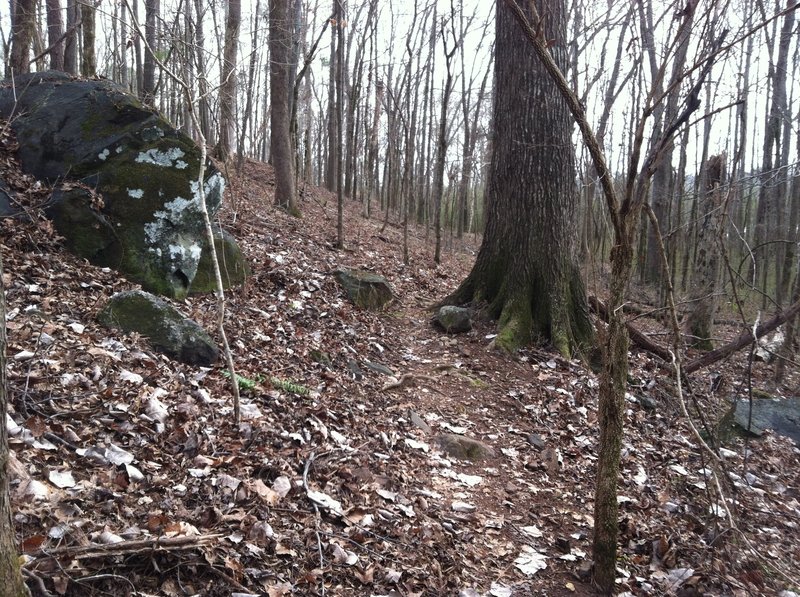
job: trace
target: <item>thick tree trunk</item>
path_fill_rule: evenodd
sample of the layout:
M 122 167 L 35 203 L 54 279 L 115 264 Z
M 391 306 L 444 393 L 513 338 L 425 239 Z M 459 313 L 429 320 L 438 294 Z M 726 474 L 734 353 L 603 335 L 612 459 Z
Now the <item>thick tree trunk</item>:
M 95 18 L 96 14 L 94 5 L 84 3 L 80 3 L 81 24 L 81 28 L 83 36 L 83 42 L 81 54 L 81 73 L 83 77 L 90 78 L 95 76 L 97 66 L 95 48 Z
M 145 33 L 146 45 L 144 54 L 143 77 L 143 86 L 139 93 L 142 100 L 145 104 L 152 106 L 154 105 L 156 87 L 156 66 L 155 53 L 158 49 L 158 23 L 160 8 L 160 0 L 145 0 Z
M 270 92 L 271 108 L 270 119 L 271 129 L 270 150 L 275 173 L 275 204 L 294 214 L 296 213 L 294 179 L 294 160 L 291 146 L 290 129 L 289 97 L 292 86 L 289 76 L 289 67 L 291 47 L 291 16 L 290 12 L 291 0 L 270 0 L 270 33 L 269 42 L 271 58 L 270 65 Z
M 505 1 L 497 3 L 495 78 L 496 92 L 493 120 L 493 151 L 487 186 L 487 221 L 484 239 L 472 271 L 459 288 L 444 303 L 487 302 L 492 316 L 499 318 L 498 346 L 509 351 L 533 340 L 548 340 L 562 354 L 569 355 L 586 348 L 593 333 L 584 287 L 575 258 L 577 198 L 574 150 L 571 137 L 573 126 L 569 108 L 533 51 Z M 543 22 L 551 53 L 558 64 L 565 67 L 568 59 L 565 37 L 567 15 L 564 2 L 538 2 L 539 8 L 548 17 Z M 523 9 L 531 20 L 527 2 Z
M 30 72 L 30 53 L 35 27 L 35 2 L 31 0 L 17 0 L 12 3 L 13 12 L 12 17 L 11 48 L 6 76 L 17 75 Z
M 241 0 L 228 0 L 227 7 L 225 33 L 222 67 L 222 79 L 220 89 L 219 116 L 219 135 L 214 154 L 216 158 L 224 162 L 229 159 L 235 139 L 235 109 L 237 82 L 236 66 L 240 24 L 241 20 Z M 291 33 L 286 37 L 291 38 Z
M 6 597 L 30 596 L 28 590 L 22 579 L 10 507 L 8 470 L 9 454 L 6 423 L 7 413 L 6 352 L 6 336 L 5 325 L 0 325 L 0 419 L 3 423 L 0 427 L 0 595 Z M 3 278 L 2 260 L 0 256 L 0 322 L 5 322 L 5 290 Z
M 48 42 L 50 49 L 50 68 L 54 70 L 64 70 L 64 22 L 61 13 L 61 4 L 60 0 L 46 0 L 47 16 Z
M 77 45 L 77 30 L 80 20 L 76 0 L 67 0 L 66 5 L 66 29 L 64 53 L 64 71 L 71 74 L 78 74 Z
M 724 195 L 720 188 L 724 181 L 725 159 L 721 154 L 710 158 L 704 166 L 703 187 L 699 196 L 701 219 L 699 223 L 694 275 L 689 296 L 689 302 L 692 307 L 686 321 L 686 328 L 691 345 L 704 350 L 712 350 L 712 345 L 713 320 L 717 305 L 716 292 L 718 284 L 720 265 L 719 246 L 716 241 L 719 234 L 722 220 L 721 212 Z

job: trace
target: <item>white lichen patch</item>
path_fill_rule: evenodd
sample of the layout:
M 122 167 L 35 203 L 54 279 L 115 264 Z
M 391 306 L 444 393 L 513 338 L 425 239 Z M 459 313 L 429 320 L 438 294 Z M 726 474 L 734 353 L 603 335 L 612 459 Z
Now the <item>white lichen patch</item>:
M 140 152 L 136 159 L 136 163 L 147 163 L 162 167 L 175 167 L 180 169 L 186 167 L 186 162 L 179 160 L 186 154 L 179 148 L 175 147 L 163 152 L 157 149 L 152 148 L 144 152 Z M 182 167 L 178 164 L 184 164 Z
M 128 195 L 132 198 L 137 199 L 141 199 L 144 195 L 144 193 L 143 189 L 127 189 L 128 193 Z
M 180 170 L 188 167 L 188 163 L 182 160 L 177 160 L 175 164 L 175 167 Z
M 175 227 L 180 227 L 180 223 L 183 221 L 187 211 L 192 210 L 196 212 L 199 211 L 199 203 L 197 198 L 190 200 L 182 197 L 178 197 L 164 204 L 164 209 L 154 212 L 155 221 L 145 224 L 144 228 L 146 239 L 150 245 L 157 245 L 163 243 L 164 233 L 165 230 L 169 230 Z
M 99 155 L 98 153 L 98 157 L 101 161 L 105 161 L 108 157 L 110 155 L 110 151 L 106 148 Z
M 196 243 L 192 243 L 189 248 L 189 253 L 192 259 L 199 261 L 202 253 L 202 248 Z

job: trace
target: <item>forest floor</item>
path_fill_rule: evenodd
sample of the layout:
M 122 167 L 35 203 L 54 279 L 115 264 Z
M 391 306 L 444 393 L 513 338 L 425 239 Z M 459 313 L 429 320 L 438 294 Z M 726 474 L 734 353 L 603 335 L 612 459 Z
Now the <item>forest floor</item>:
M 5 262 L 14 518 L 30 584 L 38 595 L 493 595 L 588 595 L 597 433 L 598 377 L 580 362 L 566 360 L 540 346 L 509 356 L 490 348 L 494 325 L 477 317 L 470 333 L 449 336 L 431 326 L 431 305 L 452 291 L 469 270 L 477 249 L 475 239 L 447 241 L 442 265 L 433 265 L 432 235 L 423 228 L 410 229 L 409 264 L 403 264 L 401 227 L 360 216 L 361 205 L 348 201 L 345 210 L 346 249 L 335 250 L 336 197 L 318 188 L 303 189 L 298 220 L 272 207 L 273 179 L 270 167 L 252 162 L 231 183 L 221 222 L 237 238 L 253 269 L 246 286 L 227 292 L 226 329 L 243 385 L 241 426 L 233 426 L 231 393 L 223 364 L 204 369 L 178 364 L 153 351 L 144 338 L 113 334 L 96 323 L 97 312 L 114 292 L 136 287 L 113 272 L 96 268 L 65 253 L 47 222 L 3 222 L 1 242 Z M 800 451 L 788 439 L 769 434 L 755 441 L 732 437 L 721 452 L 727 502 L 741 533 L 733 531 L 716 496 L 708 456 L 702 453 L 683 418 L 669 366 L 649 354 L 632 349 L 620 488 L 619 592 L 640 595 L 771 595 L 792 587 L 800 560 Z M 686 399 L 710 421 L 721 416 L 747 385 L 745 353 L 690 376 Z M 342 267 L 365 268 L 387 277 L 397 297 L 382 313 L 360 311 L 348 302 L 331 272 Z M 441 449 L 442 434 L 465 435 L 488 445 L 494 453 L 481 461 L 455 459 Z M 217 310 L 213 296 L 193 296 L 175 306 L 212 331 Z M 752 371 L 752 385 L 768 389 L 772 366 L 757 362 Z M 655 320 L 640 317 L 636 323 L 653 335 L 665 332 Z M 785 385 L 769 392 L 796 395 L 797 377 L 790 375 Z M 393 375 L 370 369 L 365 362 L 386 366 Z M 731 338 L 739 333 L 731 326 L 721 332 Z

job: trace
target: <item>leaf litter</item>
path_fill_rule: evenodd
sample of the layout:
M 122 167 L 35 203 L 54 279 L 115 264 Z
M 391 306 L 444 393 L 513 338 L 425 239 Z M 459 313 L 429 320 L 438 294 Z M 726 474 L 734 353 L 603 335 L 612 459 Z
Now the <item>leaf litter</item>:
M 273 171 L 266 165 L 248 161 L 244 176 L 235 178 L 222 222 L 238 239 L 253 271 L 245 287 L 228 291 L 226 324 L 239 376 L 254 383 L 243 391 L 242 424 L 234 429 L 225 367 L 199 368 L 170 362 L 137 336 L 117 336 L 96 324 L 96 313 L 114 292 L 135 287 L 114 273 L 69 256 L 46 220 L 1 223 L 8 311 L 11 486 L 15 524 L 30 576 L 54 595 L 124 594 L 181 595 L 588 595 L 597 432 L 597 378 L 584 366 L 532 347 L 511 358 L 488 349 L 495 329 L 479 319 L 471 333 L 449 337 L 429 326 L 429 306 L 452 290 L 470 269 L 477 241 L 450 239 L 443 266 L 434 267 L 424 229 L 410 229 L 410 265 L 401 262 L 402 228 L 359 217 L 359 205 L 347 202 L 347 251 L 335 250 L 335 196 L 313 187 L 303 188 L 300 220 L 272 208 Z M 707 463 L 678 416 L 665 368 L 648 355 L 633 351 L 620 484 L 620 594 L 766 595 L 789 587 L 730 533 L 708 476 Z M 742 530 L 775 562 L 800 562 L 797 528 L 800 517 L 799 451 L 787 440 L 769 434 L 758 441 L 731 440 L 723 452 L 733 490 L 726 496 Z M 368 268 L 389 278 L 397 298 L 383 313 L 361 312 L 348 302 L 330 273 L 341 267 Z M 475 462 L 440 452 L 435 435 L 461 433 L 495 448 L 490 458 Z M 192 295 L 178 306 L 207 329 L 214 330 L 214 297 Z M 711 410 L 723 404 L 719 397 L 697 392 Z M 741 360 L 722 364 L 735 380 Z M 661 402 L 654 411 L 643 406 L 643 396 Z

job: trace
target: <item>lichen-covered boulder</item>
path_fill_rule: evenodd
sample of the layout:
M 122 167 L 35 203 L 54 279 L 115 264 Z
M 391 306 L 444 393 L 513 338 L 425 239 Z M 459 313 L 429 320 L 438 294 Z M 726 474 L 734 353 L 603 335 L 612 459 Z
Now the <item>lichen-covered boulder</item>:
M 119 329 L 126 333 L 136 332 L 147 338 L 151 345 L 171 358 L 192 365 L 209 366 L 219 358 L 219 350 L 215 343 L 201 326 L 192 320 L 185 317 L 163 300 L 149 293 L 138 290 L 115 293 L 98 315 L 98 320 L 106 327 Z
M 393 298 L 392 288 L 384 277 L 368 271 L 347 269 L 349 270 L 336 270 L 334 274 L 350 300 L 358 307 L 369 310 L 379 310 Z
M 235 238 L 229 232 L 216 228 L 214 232 L 214 242 L 224 290 L 244 284 L 249 271 L 247 263 Z M 216 282 L 211 253 L 208 249 L 208 243 L 204 241 L 202 254 L 198 265 L 196 274 L 190 288 L 190 293 L 195 294 L 216 291 Z
M 204 225 L 201 215 L 199 177 L 201 152 L 192 139 L 176 130 L 163 117 L 108 80 L 77 80 L 66 74 L 52 71 L 21 76 L 0 84 L 0 118 L 9 119 L 19 142 L 18 157 L 23 171 L 49 183 L 62 184 L 61 192 L 55 194 L 47 211 L 70 248 L 95 264 L 114 268 L 151 291 L 171 297 L 185 297 L 194 278 L 203 249 Z M 209 212 L 213 215 L 221 204 L 225 181 L 219 172 L 209 167 L 202 186 Z M 77 189 L 75 181 L 86 185 Z
M 472 329 L 472 323 L 470 311 L 465 308 L 447 305 L 440 307 L 432 321 L 446 332 L 454 334 L 467 332 Z

